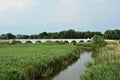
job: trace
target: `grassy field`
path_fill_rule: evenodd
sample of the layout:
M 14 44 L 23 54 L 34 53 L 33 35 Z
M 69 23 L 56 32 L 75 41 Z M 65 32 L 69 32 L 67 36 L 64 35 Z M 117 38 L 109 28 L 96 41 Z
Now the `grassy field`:
M 45 43 L 40 43 L 32 44 L 28 43 L 24 44 L 1 45 L 0 48 L 0 80 L 35 80 L 33 79 L 42 76 L 46 76 L 52 73 L 53 71 L 54 70 L 60 67 L 60 66 L 68 62 L 65 62 L 70 60 L 68 59 L 73 59 L 78 57 L 79 51 L 77 47 L 77 46 L 65 44 L 60 44 L 49 42 Z
M 95 57 L 93 65 L 89 67 L 89 69 L 84 73 L 86 74 L 83 74 L 80 78 L 80 80 L 120 80 L 120 44 L 116 43 L 111 43 L 109 44 L 104 47 L 100 49 L 96 57 Z

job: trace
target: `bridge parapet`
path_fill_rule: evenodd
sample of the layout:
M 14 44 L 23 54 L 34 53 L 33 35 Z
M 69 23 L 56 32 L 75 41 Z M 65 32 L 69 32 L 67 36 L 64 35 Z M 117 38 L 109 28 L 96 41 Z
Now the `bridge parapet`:
M 42 42 L 50 41 L 55 42 L 63 42 L 67 41 L 68 43 L 72 43 L 73 41 L 77 43 L 82 42 L 87 42 L 92 40 L 90 39 L 13 39 L 15 40 L 9 39 L 11 40 L 0 40 L 0 42 L 7 42 L 12 43 L 14 41 L 18 41 L 22 43 L 25 43 L 29 41 L 33 43 L 35 43 L 39 41 Z

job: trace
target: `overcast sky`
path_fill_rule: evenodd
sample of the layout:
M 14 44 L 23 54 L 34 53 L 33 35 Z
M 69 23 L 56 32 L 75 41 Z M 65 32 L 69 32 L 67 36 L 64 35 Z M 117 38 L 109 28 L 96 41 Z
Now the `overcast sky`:
M 108 29 L 120 29 L 120 0 L 0 0 L 0 34 L 10 32 L 14 34 L 36 34 L 44 31 L 51 32 L 56 32 L 64 30 L 73 29 L 77 31 L 99 31 L 103 32 Z

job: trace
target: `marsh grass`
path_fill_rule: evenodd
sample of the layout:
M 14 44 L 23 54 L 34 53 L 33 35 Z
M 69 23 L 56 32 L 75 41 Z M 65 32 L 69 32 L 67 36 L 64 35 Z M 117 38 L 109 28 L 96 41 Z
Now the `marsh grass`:
M 89 47 L 93 47 L 95 45 L 91 42 L 81 42 L 77 44 L 80 46 Z
M 78 46 L 64 44 L 60 44 L 51 42 L 47 42 L 45 43 L 38 43 L 34 44 L 28 43 L 22 44 L 18 44 L 4 45 L 0 46 L 0 80 L 34 80 L 39 77 L 42 76 L 46 76 L 50 74 L 56 69 L 65 64 L 63 63 L 66 61 L 70 62 L 69 61 L 70 59 L 72 60 L 78 57 L 79 51 L 77 47 Z
M 94 60 L 94 64 L 87 70 L 87 72 L 80 77 L 80 80 L 120 80 L 120 45 L 116 44 L 118 45 L 114 44 L 109 44 L 104 47 L 100 49 L 98 54 L 95 58 Z

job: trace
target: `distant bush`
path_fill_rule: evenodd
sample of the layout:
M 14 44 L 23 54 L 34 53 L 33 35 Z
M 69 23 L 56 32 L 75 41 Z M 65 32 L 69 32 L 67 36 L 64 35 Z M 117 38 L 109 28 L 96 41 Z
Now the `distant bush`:
M 71 44 L 76 45 L 78 43 L 76 41 L 72 41 Z
M 47 40 L 49 41 L 47 41 L 41 44 L 52 45 L 50 44 L 54 45 L 52 44 L 58 44 L 58 43 L 51 41 Z
M 44 43 L 52 43 L 54 42 L 49 40 Z
M 77 45 L 88 47 L 93 47 L 95 45 L 91 42 L 82 42 Z
M 89 42 L 91 42 L 91 40 L 86 41 Z
M 105 43 L 104 38 L 103 36 L 95 35 L 94 36 L 92 39 L 92 41 L 95 45 L 95 47 L 101 47 L 106 45 L 106 41 Z
M 62 42 L 65 44 L 69 44 L 69 42 L 67 41 Z
M 22 42 L 14 40 L 13 39 L 12 44 L 17 44 Z

